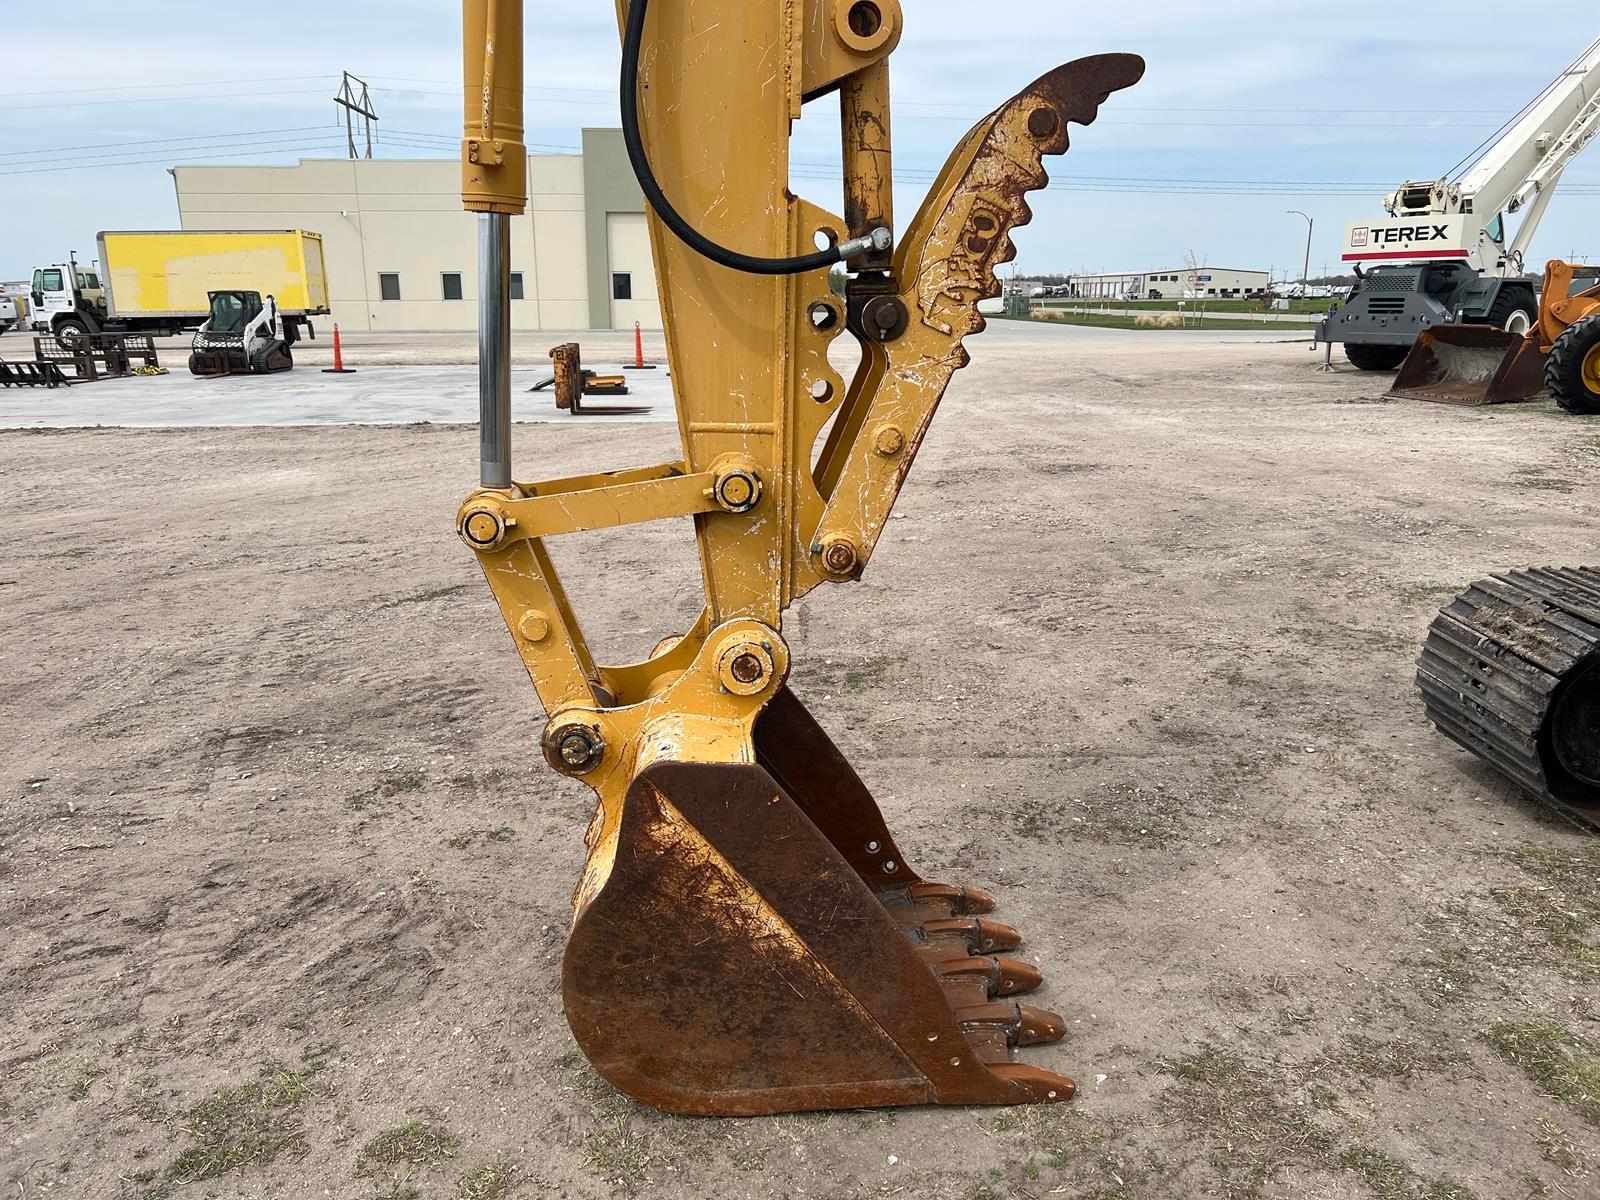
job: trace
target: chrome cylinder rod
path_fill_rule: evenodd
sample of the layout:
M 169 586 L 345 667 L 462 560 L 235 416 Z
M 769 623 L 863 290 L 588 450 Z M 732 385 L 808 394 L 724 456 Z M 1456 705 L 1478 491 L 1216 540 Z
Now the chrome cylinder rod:
M 486 488 L 505 489 L 511 486 L 510 332 L 510 217 L 504 213 L 480 213 L 478 230 L 480 414 L 480 484 Z

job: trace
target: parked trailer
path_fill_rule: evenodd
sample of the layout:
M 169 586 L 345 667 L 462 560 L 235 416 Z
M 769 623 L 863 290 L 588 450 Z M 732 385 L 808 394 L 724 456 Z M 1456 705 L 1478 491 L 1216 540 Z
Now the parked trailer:
M 302 230 L 262 231 L 151 231 L 99 233 L 99 270 L 87 270 L 72 262 L 35 269 L 32 286 L 32 329 L 65 338 L 102 332 L 138 332 L 167 336 L 197 329 L 211 317 L 212 292 L 252 292 L 275 299 L 280 316 L 297 337 L 302 326 L 314 333 L 309 318 L 330 313 L 326 265 L 320 234 Z

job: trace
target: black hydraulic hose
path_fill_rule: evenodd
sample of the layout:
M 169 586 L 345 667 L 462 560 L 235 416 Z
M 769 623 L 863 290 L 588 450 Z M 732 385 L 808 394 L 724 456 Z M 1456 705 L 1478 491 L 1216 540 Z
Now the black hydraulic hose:
M 643 192 L 652 208 L 679 239 L 702 256 L 723 266 L 746 273 L 762 275 L 792 275 L 812 271 L 844 260 L 844 251 L 837 245 L 811 254 L 785 258 L 770 258 L 747 255 L 717 244 L 692 227 L 667 199 L 653 172 L 642 139 L 638 108 L 638 70 L 643 40 L 648 0 L 631 0 L 625 25 L 622 55 L 620 96 L 623 134 L 632 167 Z

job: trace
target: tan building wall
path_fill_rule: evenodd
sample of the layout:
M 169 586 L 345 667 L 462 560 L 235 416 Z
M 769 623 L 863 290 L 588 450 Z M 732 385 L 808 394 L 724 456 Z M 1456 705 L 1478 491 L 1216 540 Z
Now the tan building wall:
M 443 160 L 303 160 L 296 166 L 181 166 L 174 169 L 181 225 L 186 229 L 304 228 L 322 234 L 329 271 L 332 317 L 346 329 L 399 331 L 474 330 L 477 326 L 476 218 L 461 209 L 459 164 Z M 631 237 L 621 249 L 635 280 L 634 302 L 592 304 L 591 279 L 607 278 L 612 265 L 589 263 L 593 224 L 599 224 L 600 245 L 608 245 L 611 221 L 644 223 L 642 201 L 619 188 L 614 195 L 585 197 L 585 160 L 579 155 L 529 157 L 529 209 L 512 223 L 512 271 L 520 275 L 522 299 L 512 301 L 512 326 L 520 330 L 583 330 L 616 311 L 622 329 L 637 320 L 650 329 L 661 325 L 647 240 L 641 263 Z M 383 275 L 397 276 L 399 299 L 384 299 Z M 447 299 L 446 275 L 460 275 L 460 300 Z

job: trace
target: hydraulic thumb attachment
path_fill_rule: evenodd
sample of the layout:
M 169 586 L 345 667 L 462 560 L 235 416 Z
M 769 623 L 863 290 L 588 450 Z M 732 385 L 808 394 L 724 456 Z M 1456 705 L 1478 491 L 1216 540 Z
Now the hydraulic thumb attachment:
M 1072 1080 L 1016 1059 L 1016 1049 L 1061 1038 L 1063 1018 L 1017 1001 L 1043 982 L 1035 968 L 1008 956 L 1021 935 L 987 916 L 995 901 L 974 888 L 927 881 L 905 860 L 868 789 L 787 685 L 790 661 L 780 615 L 819 583 L 855 581 L 865 569 L 951 375 L 968 361 L 962 339 L 984 327 L 977 304 L 1001 291 L 994 270 L 1013 256 L 1009 233 L 1031 217 L 1023 196 L 1047 182 L 1041 159 L 1068 149 L 1068 123 L 1089 124 L 1108 95 L 1139 80 L 1143 62 L 1126 54 L 1085 59 L 1050 72 L 978 123 L 954 150 L 920 209 L 893 243 L 887 60 L 902 30 L 896 0 L 655 0 L 647 12 L 623 7 L 627 133 L 677 223 L 652 210 L 650 229 L 683 450 L 679 461 L 597 475 L 479 488 L 459 510 L 457 531 L 477 556 L 548 715 L 541 748 L 552 769 L 588 784 L 598 796 L 562 974 L 566 1012 L 579 1045 L 604 1077 L 637 1099 L 672 1112 L 733 1115 L 901 1104 L 1009 1104 L 1070 1099 Z M 706 604 L 696 624 L 630 666 L 600 665 L 591 654 L 545 545 L 551 537 L 685 515 L 693 518 Z M 847 212 L 838 216 L 789 193 L 788 131 L 807 99 L 839 90 Z M 863 347 L 862 362 L 847 385 L 828 362 L 829 343 L 847 329 Z M 842 252 L 808 263 L 819 245 Z

